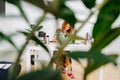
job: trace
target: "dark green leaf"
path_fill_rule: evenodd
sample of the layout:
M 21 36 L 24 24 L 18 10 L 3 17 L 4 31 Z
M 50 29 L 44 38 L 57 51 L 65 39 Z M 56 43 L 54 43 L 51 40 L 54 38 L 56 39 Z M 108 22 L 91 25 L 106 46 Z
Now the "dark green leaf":
M 115 20 L 116 20 L 120 13 L 120 0 L 108 0 L 106 4 L 102 7 L 98 15 L 97 21 L 94 26 L 93 33 L 93 35 L 94 39 L 98 38 L 98 37 L 107 31 L 109 31 L 111 28 L 111 26 Z
M 29 23 L 29 21 L 21 5 L 21 0 L 5 0 L 8 2 L 16 6 L 20 11 L 23 18 Z
M 9 36 L 6 35 L 1 32 L 0 33 L 0 40 L 5 40 L 11 44 L 17 49 L 17 47 L 14 43 Z
M 88 65 L 86 69 L 85 68 L 85 72 L 84 77 L 85 77 L 90 73 L 100 67 L 110 62 L 113 62 L 116 66 L 117 63 L 115 61 L 118 56 L 119 55 L 110 55 L 106 56 L 95 54 L 99 56 L 94 56 L 97 58 L 93 60 L 95 61 L 94 62 L 91 60 L 88 61 L 89 64 Z M 92 66 L 91 64 L 92 62 Z
M 34 24 L 30 24 L 30 27 L 32 31 L 36 28 L 36 25 Z
M 104 33 L 100 35 L 98 36 L 100 37 L 97 37 L 95 42 L 92 47 L 91 50 L 96 50 L 100 51 L 101 50 L 114 40 L 116 38 L 120 35 L 120 28 L 114 28 L 114 29 L 107 31 Z
M 65 6 L 63 6 L 57 15 L 58 17 L 63 19 L 67 22 L 73 26 L 74 26 L 75 22 L 76 24 L 77 19 L 76 19 L 74 14 L 72 10 L 69 8 Z
M 75 23 L 77 19 L 76 19 L 74 14 L 72 10 L 65 5 L 65 1 L 67 0 L 55 0 L 52 2 L 51 2 L 47 5 L 45 4 L 43 0 L 33 0 L 35 1 L 31 0 L 24 0 L 32 4 L 34 4 L 34 5 L 39 7 L 40 8 L 41 8 L 47 12 L 49 12 L 53 14 L 56 18 L 61 18 L 65 20 L 65 21 L 69 23 L 70 23 L 73 27 Z
M 17 6 L 20 11 L 22 16 L 26 21 L 28 24 L 29 22 L 29 21 L 21 5 L 22 4 L 18 4 Z
M 34 80 L 32 79 L 37 80 L 63 80 L 59 71 L 52 70 L 48 69 L 42 69 L 44 70 L 35 71 L 24 75 L 19 77 L 17 80 Z
M 90 9 L 94 7 L 95 5 L 95 1 L 97 0 L 82 0 L 86 7 Z
M 49 52 L 48 48 L 43 44 L 45 43 L 43 43 L 35 36 L 32 38 L 30 39 L 32 39 L 38 44 L 42 47 L 49 53 Z M 18 31 L 23 34 L 27 37 L 31 34 L 30 33 L 21 31 Z
M 24 29 L 28 31 L 28 32 L 32 32 L 32 31 L 28 29 Z
M 77 52 L 73 52 L 66 54 L 69 56 L 78 61 L 78 59 L 83 58 L 89 59 L 88 60 L 88 65 L 86 69 L 85 70 L 85 75 L 84 73 L 85 77 L 91 72 L 103 65 L 107 64 L 107 63 L 111 62 L 115 64 L 116 64 L 115 59 L 119 56 L 117 55 L 108 55 L 110 56 L 105 55 L 100 52 L 92 51 L 85 52 L 75 51 Z
M 74 25 L 77 19 L 76 19 L 73 11 L 65 5 L 66 0 L 53 0 L 56 2 L 53 4 L 57 4 L 57 6 L 53 6 L 53 7 L 57 7 L 57 8 L 54 14 L 57 18 L 62 18 L 63 19 L 74 27 Z
M 59 7 L 65 6 L 64 5 L 66 1 L 67 0 L 53 0 L 56 1 Z
M 77 35 L 75 35 L 73 40 L 84 40 L 86 39 Z
M 21 0 L 4 0 L 12 4 L 17 5 L 20 1 Z
M 41 42 L 38 38 L 34 36 L 33 39 L 36 43 L 37 43 L 42 47 L 49 53 L 49 52 L 48 48 L 44 45 L 45 44 Z
M 98 63 L 102 61 L 104 62 L 105 61 L 109 61 L 115 63 L 115 60 L 101 53 L 102 52 L 92 51 L 85 52 L 83 51 L 84 52 L 80 51 L 74 51 L 76 52 L 72 52 L 68 54 L 66 54 L 76 60 L 80 59 L 78 58 L 82 58 L 95 59 L 93 60 L 98 61 Z
M 22 31 L 18 31 L 18 32 L 24 34 L 27 38 L 30 34 L 30 33 Z
M 38 31 L 44 27 L 42 26 L 40 26 L 35 30 Z

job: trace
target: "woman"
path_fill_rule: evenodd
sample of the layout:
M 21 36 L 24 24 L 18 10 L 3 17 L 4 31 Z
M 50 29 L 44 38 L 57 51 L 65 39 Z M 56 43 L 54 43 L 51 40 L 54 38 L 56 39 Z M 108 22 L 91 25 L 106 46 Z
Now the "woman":
M 60 43 L 60 44 L 64 44 L 66 40 L 67 41 L 69 39 L 69 35 L 73 33 L 74 31 L 73 27 L 71 25 L 64 21 L 62 25 L 61 31 L 59 31 L 58 35 L 58 39 Z
M 72 26 L 66 22 L 64 21 L 62 25 L 61 31 L 59 28 L 59 32 L 57 29 L 57 33 L 56 33 L 58 37 L 57 36 L 58 39 L 56 40 L 58 40 L 60 44 L 64 44 L 64 42 L 65 42 L 69 39 L 69 35 L 73 33 L 74 31 Z M 68 75 L 66 76 L 68 76 L 72 79 L 74 79 L 74 77 L 72 73 L 72 64 L 71 66 L 72 63 L 71 58 L 69 58 L 64 55 L 63 55 L 62 59 L 63 57 L 62 61 L 63 59 L 62 72 L 63 73 Z M 63 52 L 68 52 L 69 51 L 65 51 Z M 65 54 L 66 53 L 64 53 L 64 54 Z

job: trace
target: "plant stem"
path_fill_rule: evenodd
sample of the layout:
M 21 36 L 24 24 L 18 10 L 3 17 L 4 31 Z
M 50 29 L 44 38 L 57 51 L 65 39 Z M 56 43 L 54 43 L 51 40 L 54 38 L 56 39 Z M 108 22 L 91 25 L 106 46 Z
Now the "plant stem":
M 92 17 L 96 10 L 93 11 L 91 10 L 89 15 L 88 16 L 85 21 L 84 20 L 80 27 L 76 30 L 74 34 L 70 36 L 69 40 L 67 41 L 62 45 L 60 47 L 58 51 L 58 55 L 56 55 L 57 57 L 56 56 L 55 61 L 57 59 L 61 60 L 60 59 L 63 54 L 61 53 L 65 50 L 64 49 L 69 43 L 73 38 L 74 40 L 74 37 L 82 28 L 86 23 L 87 21 L 88 23 L 88 20 Z M 99 10 L 104 6 L 107 1 L 108 0 L 103 0 L 105 1 L 101 4 L 99 5 L 101 6 L 97 5 L 96 4 L 95 9 Z M 54 60 L 54 59 L 51 59 L 51 61 L 49 65 L 49 66 L 53 64 Z M 85 77 L 84 79 L 86 79 Z
M 71 35 L 69 39 L 68 38 L 68 42 L 67 40 L 63 45 L 61 45 L 58 51 L 58 55 L 55 56 L 58 56 L 54 59 L 56 60 L 57 59 L 61 60 L 60 59 L 63 54 L 61 53 L 65 50 L 64 49 L 74 37 L 80 30 L 91 17 L 91 16 L 95 13 L 91 11 L 90 15 L 87 17 L 87 18 L 78 29 L 73 35 Z M 51 60 L 49 66 L 53 64 L 54 60 L 51 59 L 52 61 Z
M 19 52 L 19 54 L 16 59 L 15 64 L 13 68 L 12 74 L 10 75 L 9 79 L 12 80 L 12 79 L 16 73 L 16 70 L 18 63 L 19 65 L 20 59 L 27 45 L 34 35 L 34 34 L 36 30 L 39 26 L 40 23 L 44 20 L 46 13 L 45 11 L 42 17 L 38 22 L 37 26 L 35 28 L 30 34 L 30 35 L 27 40 L 23 46 L 21 50 L 17 51 Z

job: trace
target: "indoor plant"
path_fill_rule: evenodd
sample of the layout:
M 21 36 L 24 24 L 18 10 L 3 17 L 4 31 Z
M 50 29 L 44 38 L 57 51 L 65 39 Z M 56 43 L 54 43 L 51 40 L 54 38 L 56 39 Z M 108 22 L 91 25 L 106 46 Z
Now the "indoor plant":
M 76 30 L 75 34 L 71 35 L 70 39 L 63 45 L 60 46 L 59 51 L 57 56 L 60 56 L 63 50 L 70 41 L 76 38 L 76 35 L 77 33 L 91 17 L 94 13 L 95 11 L 92 9 L 98 10 L 99 12 L 96 23 L 95 23 L 93 31 L 93 38 L 95 39 L 94 43 L 89 51 L 85 52 L 81 51 L 76 52 L 72 52 L 75 54 L 69 53 L 68 56 L 70 56 L 76 60 L 78 60 L 78 58 L 87 58 L 88 60 L 88 65 L 85 69 L 84 80 L 86 80 L 86 76 L 91 72 L 101 66 L 108 63 L 108 62 L 112 62 L 115 63 L 116 54 L 115 56 L 110 56 L 112 55 L 107 56 L 102 54 L 101 50 L 108 45 L 116 38 L 118 37 L 120 33 L 120 29 L 119 27 L 112 29 L 111 30 L 112 25 L 114 22 L 118 17 L 120 13 L 120 4 L 119 6 L 120 1 L 116 0 L 106 0 L 100 5 L 96 5 L 95 2 L 97 0 L 82 0 L 86 7 L 90 9 L 90 13 L 86 20 L 85 20 L 79 28 L 80 29 Z M 39 24 L 43 21 L 47 12 L 48 12 L 54 15 L 56 20 L 59 18 L 61 18 L 65 20 L 72 25 L 75 25 L 75 23 L 79 22 L 75 17 L 75 13 L 73 13 L 73 11 L 65 5 L 65 2 L 68 0 L 53 0 L 53 2 L 49 4 L 48 5 L 44 4 L 44 0 L 24 0 L 44 10 L 44 14 L 43 15 L 40 19 L 36 25 L 32 26 L 30 32 L 22 32 L 24 31 L 20 32 L 28 37 L 28 38 L 26 42 L 21 49 L 18 49 L 14 43 L 10 38 L 10 37 L 5 35 L 4 33 L 0 33 L 2 39 L 6 40 L 12 44 L 19 53 L 18 57 L 16 61 L 16 64 L 18 64 L 20 60 L 20 58 L 29 41 L 29 40 L 33 39 L 35 41 L 40 45 L 47 51 L 48 51 L 47 47 L 40 41 L 34 36 L 34 32 L 39 28 Z M 59 72 L 51 70 L 52 69 L 51 66 L 53 64 L 54 60 L 52 58 L 47 68 L 43 69 L 39 71 L 32 72 L 28 74 L 26 74 L 18 78 L 18 80 L 24 80 L 29 78 L 31 80 L 33 79 L 32 76 L 36 76 L 36 80 L 39 80 L 39 78 L 45 80 L 53 80 L 53 79 L 57 80 L 61 80 L 59 77 Z M 17 6 L 19 10 L 20 10 L 22 15 L 29 24 L 29 21 L 26 16 L 21 6 L 21 1 L 19 0 L 5 0 L 10 3 L 11 3 L 16 6 Z M 43 76 L 47 73 L 52 77 L 48 79 L 46 79 L 46 76 Z M 49 72 L 50 72 L 53 71 L 53 72 L 52 76 Z M 11 78 L 14 74 L 16 72 L 12 72 L 13 75 L 11 75 Z M 84 55 L 82 54 L 83 52 L 84 54 Z M 53 4 L 55 5 L 50 5 Z M 15 69 L 16 65 L 14 68 Z M 103 41 L 104 39 L 104 43 Z

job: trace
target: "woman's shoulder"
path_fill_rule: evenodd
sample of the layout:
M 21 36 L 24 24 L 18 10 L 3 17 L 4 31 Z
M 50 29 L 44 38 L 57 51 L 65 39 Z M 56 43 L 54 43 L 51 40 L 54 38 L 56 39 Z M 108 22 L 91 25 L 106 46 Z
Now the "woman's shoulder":
M 62 30 L 58 28 L 57 30 L 56 28 L 56 33 L 62 32 Z

